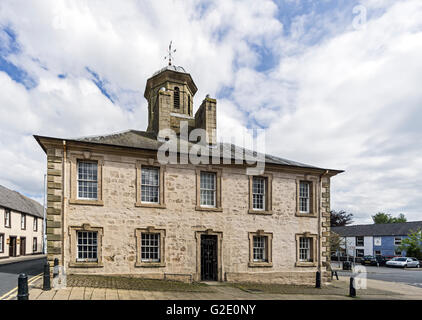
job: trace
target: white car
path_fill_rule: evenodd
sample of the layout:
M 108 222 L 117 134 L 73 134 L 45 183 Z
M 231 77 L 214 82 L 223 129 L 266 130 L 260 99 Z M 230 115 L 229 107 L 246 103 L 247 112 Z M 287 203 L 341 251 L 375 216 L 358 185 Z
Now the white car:
M 415 258 L 403 257 L 396 257 L 391 260 L 386 262 L 386 266 L 391 267 L 403 267 L 401 268 L 410 267 L 408 268 L 413 267 L 419 268 L 420 266 L 419 260 Z

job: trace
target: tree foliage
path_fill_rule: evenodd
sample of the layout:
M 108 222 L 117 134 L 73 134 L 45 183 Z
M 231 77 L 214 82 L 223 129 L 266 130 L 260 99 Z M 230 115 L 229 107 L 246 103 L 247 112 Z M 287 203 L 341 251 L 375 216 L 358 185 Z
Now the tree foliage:
M 330 219 L 330 223 L 331 227 L 344 226 L 349 224 L 353 222 L 353 214 L 351 213 L 345 213 L 347 212 L 343 210 L 337 211 L 332 210 L 330 213 L 331 218 Z
M 419 227 L 419 229 L 415 231 L 411 230 L 409 234 L 408 233 L 408 238 L 402 239 L 402 243 L 399 247 L 400 250 L 406 251 L 406 256 L 418 258 L 420 260 L 422 260 L 422 231 Z
M 342 246 L 344 243 L 344 238 L 341 237 L 336 233 L 332 231 L 331 230 L 329 239 L 330 247 L 330 252 L 333 253 L 344 250 L 342 247 Z
M 399 214 L 397 217 L 393 217 L 391 214 L 387 214 L 382 212 L 379 212 L 373 216 L 372 217 L 373 220 L 375 224 L 379 224 L 396 223 L 400 223 L 407 222 L 407 219 L 403 213 Z

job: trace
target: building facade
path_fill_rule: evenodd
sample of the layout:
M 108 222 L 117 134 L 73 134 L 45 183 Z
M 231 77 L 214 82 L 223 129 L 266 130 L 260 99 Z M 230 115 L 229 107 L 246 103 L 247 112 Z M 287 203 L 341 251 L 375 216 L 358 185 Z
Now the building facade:
M 337 227 L 332 227 L 332 232 L 336 233 L 343 238 L 342 245 L 343 249 L 341 253 L 334 253 L 342 256 L 346 255 L 350 257 L 355 257 L 359 258 L 367 255 L 378 256 L 406 256 L 405 250 L 400 250 L 399 246 L 402 244 L 402 240 L 409 237 L 407 236 L 412 232 L 422 228 L 422 221 L 414 221 L 414 222 L 382 224 L 360 225 Z
M 42 254 L 43 250 L 43 208 L 39 203 L 20 194 L 15 191 L 10 190 L 0 185 L 0 259 L 37 254 Z
M 272 156 L 265 155 L 265 171 L 255 175 L 247 174 L 248 164 L 244 161 L 235 161 L 235 153 L 246 153 L 250 151 L 215 141 L 217 101 L 207 96 L 193 115 L 193 99 L 197 89 L 190 75 L 182 67 L 168 66 L 155 73 L 147 82 L 144 96 L 148 101 L 148 113 L 149 123 L 147 131 L 130 130 L 115 134 L 77 139 L 68 139 L 34 136 L 47 155 L 48 176 L 47 219 L 48 259 L 58 258 L 68 274 L 76 273 L 127 275 L 160 279 L 235 281 L 255 281 L 279 283 L 312 284 L 315 280 L 315 271 L 320 270 L 326 282 L 329 278 L 326 271 L 330 256 L 328 240 L 330 229 L 330 178 L 343 171 L 323 169 Z M 191 142 L 182 141 L 181 134 L 184 129 L 189 133 L 202 128 L 207 134 L 205 148 L 220 162 L 207 164 L 182 163 L 185 155 L 181 144 L 186 143 L 190 151 L 194 147 Z M 178 139 L 176 154 L 179 163 L 162 164 L 156 152 L 165 142 L 165 129 L 173 129 Z

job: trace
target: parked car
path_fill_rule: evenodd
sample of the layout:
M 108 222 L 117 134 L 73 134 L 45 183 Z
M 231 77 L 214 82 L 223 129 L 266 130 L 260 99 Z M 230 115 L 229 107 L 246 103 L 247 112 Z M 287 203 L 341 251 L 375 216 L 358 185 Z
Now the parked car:
M 419 268 L 420 267 L 420 263 L 419 262 L 416 258 L 402 257 L 396 257 L 391 260 L 386 262 L 386 266 L 389 267 L 401 267 L 403 268 L 410 267 L 408 268 L 413 267 Z
M 375 266 L 380 265 L 378 266 L 383 266 L 386 264 L 386 260 L 384 257 L 380 256 L 364 256 L 362 259 L 361 264 L 364 265 L 370 265 Z

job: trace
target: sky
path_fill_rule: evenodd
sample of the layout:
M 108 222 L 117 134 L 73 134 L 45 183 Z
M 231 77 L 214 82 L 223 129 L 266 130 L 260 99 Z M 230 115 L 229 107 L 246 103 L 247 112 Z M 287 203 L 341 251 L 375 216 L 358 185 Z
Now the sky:
M 147 78 L 167 64 L 164 58 L 171 39 L 176 50 L 173 62 L 185 68 L 192 76 L 199 90 L 194 98 L 194 111 L 198 108 L 206 94 L 217 99 L 218 136 L 227 137 L 246 129 L 260 128 L 265 131 L 266 153 L 325 168 L 346 170 L 331 180 L 331 206 L 333 210 L 344 210 L 354 214 L 354 223 L 372 223 L 371 216 L 380 211 L 396 215 L 403 212 L 410 221 L 422 219 L 422 0 L 276 0 L 215 0 L 112 1 L 20 0 L 1 0 L 0 9 L 0 184 L 42 202 L 46 156 L 33 137 L 33 134 L 67 138 L 104 134 L 132 129 L 147 130 L 147 102 L 143 96 Z

